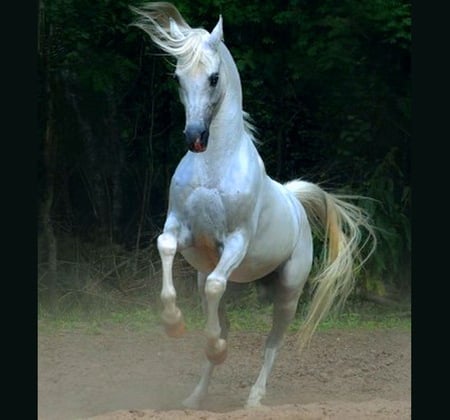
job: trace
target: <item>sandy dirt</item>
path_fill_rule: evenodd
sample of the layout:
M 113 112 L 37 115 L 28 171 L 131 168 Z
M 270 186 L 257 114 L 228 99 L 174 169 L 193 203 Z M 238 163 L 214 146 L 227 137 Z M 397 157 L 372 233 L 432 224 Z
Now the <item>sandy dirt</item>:
M 411 338 L 409 332 L 394 330 L 348 330 L 318 332 L 308 350 L 299 358 L 295 352 L 295 336 L 287 337 L 269 381 L 263 409 L 243 410 L 251 386 L 259 371 L 265 334 L 256 333 L 230 332 L 227 361 L 216 369 L 210 388 L 210 394 L 202 410 L 196 411 L 183 409 L 180 402 L 192 391 L 197 381 L 203 356 L 204 338 L 200 332 L 188 332 L 180 339 L 171 339 L 158 330 L 147 333 L 131 331 L 123 327 L 114 326 L 90 334 L 75 331 L 50 333 L 40 332 L 38 338 L 38 416 L 40 420 L 63 420 L 95 418 L 97 420 L 166 419 L 346 419 L 411 419 Z

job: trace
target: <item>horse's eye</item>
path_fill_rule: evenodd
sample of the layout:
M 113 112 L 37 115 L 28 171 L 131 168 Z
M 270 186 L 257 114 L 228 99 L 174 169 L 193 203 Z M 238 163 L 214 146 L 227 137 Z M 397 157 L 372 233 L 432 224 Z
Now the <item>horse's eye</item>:
M 210 86 L 215 87 L 217 85 L 219 78 L 219 74 L 217 73 L 213 73 L 209 78 Z

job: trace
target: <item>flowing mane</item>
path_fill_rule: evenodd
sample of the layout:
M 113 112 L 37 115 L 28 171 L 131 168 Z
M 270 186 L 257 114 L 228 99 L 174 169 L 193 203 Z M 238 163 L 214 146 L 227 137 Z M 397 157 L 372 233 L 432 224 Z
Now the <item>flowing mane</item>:
M 180 15 L 177 9 L 168 3 L 162 2 L 144 4 L 141 8 L 129 7 L 140 16 L 133 25 L 138 27 L 145 31 L 151 38 L 154 43 L 163 51 L 177 59 L 183 68 L 187 69 L 208 61 L 209 54 L 205 54 L 205 50 L 204 46 L 209 36 L 209 32 L 202 28 L 191 28 Z

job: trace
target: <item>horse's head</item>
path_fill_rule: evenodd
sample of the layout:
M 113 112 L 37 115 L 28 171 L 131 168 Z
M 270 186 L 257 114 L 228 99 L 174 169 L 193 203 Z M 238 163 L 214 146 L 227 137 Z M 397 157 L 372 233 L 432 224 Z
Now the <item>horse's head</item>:
M 186 36 L 186 43 L 190 44 L 192 54 L 178 56 L 174 78 L 178 81 L 180 99 L 185 108 L 186 122 L 184 133 L 189 150 L 193 152 L 203 152 L 207 149 L 209 134 L 209 126 L 221 100 L 223 94 L 220 56 L 218 50 L 222 37 L 222 17 L 211 33 L 203 31 Z M 173 37 L 184 36 L 175 22 L 171 19 L 171 33 Z M 189 36 L 193 37 L 189 40 Z
M 212 33 L 200 28 L 191 28 L 185 21 L 174 6 L 168 3 L 151 3 L 144 5 L 143 9 L 131 8 L 142 17 L 134 24 L 148 33 L 156 45 L 176 59 L 176 66 L 174 77 L 178 81 L 180 98 L 185 108 L 186 118 L 186 123 L 184 131 L 189 150 L 196 153 L 205 151 L 208 144 L 210 124 L 223 97 L 224 90 L 223 75 L 224 71 L 221 62 L 220 46 L 223 37 L 222 20 L 221 16 Z

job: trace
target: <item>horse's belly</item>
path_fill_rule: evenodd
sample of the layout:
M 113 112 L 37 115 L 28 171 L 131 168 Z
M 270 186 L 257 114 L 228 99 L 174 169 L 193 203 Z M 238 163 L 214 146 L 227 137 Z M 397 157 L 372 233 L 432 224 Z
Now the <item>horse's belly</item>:
M 288 241 L 280 240 L 278 242 L 275 246 L 270 246 L 274 243 L 267 240 L 263 242 L 257 241 L 253 244 L 251 244 L 246 256 L 242 262 L 231 275 L 229 280 L 233 282 L 242 283 L 250 282 L 262 278 L 275 270 L 290 258 L 293 248 Z
M 261 248 L 258 253 L 249 252 L 241 263 L 231 274 L 228 280 L 237 283 L 247 283 L 261 278 L 272 272 L 285 261 L 289 258 L 289 254 L 284 255 L 273 251 L 265 255 L 261 254 Z M 190 265 L 198 271 L 205 273 L 211 273 L 216 267 L 220 257 L 218 249 L 213 244 L 213 243 L 205 238 L 201 238 L 197 242 L 195 247 L 191 247 L 186 249 L 181 252 L 183 256 Z
M 250 261 L 246 262 L 245 259 L 242 264 L 230 275 L 229 281 L 237 283 L 247 283 L 261 278 L 267 275 L 272 272 L 280 265 L 280 261 L 269 261 L 265 260 L 258 264 L 258 261 Z

